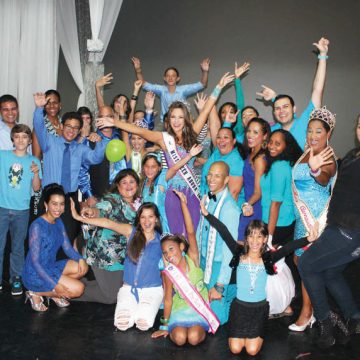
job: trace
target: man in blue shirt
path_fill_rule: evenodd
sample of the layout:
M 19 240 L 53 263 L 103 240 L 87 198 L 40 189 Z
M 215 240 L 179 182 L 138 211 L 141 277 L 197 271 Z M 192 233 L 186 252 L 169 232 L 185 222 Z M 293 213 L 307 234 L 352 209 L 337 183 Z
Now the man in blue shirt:
M 64 188 L 66 194 L 65 205 L 65 211 L 62 217 L 69 239 L 73 241 L 77 235 L 80 229 L 80 225 L 72 219 L 70 208 L 70 196 L 74 201 L 78 208 L 77 193 L 79 181 L 79 173 L 82 164 L 98 164 L 103 160 L 105 148 L 107 141 L 102 140 L 98 142 L 94 150 L 83 144 L 78 143 L 76 139 L 80 131 L 83 124 L 81 117 L 77 112 L 68 112 L 63 115 L 61 127 L 63 133 L 61 137 L 54 136 L 47 131 L 44 123 L 43 108 L 46 104 L 47 100 L 44 93 L 36 93 L 34 97 L 36 108 L 34 114 L 34 127 L 43 155 L 43 187 L 49 184 L 54 183 L 61 184 Z M 40 216 L 44 210 L 43 205 L 43 201 L 39 204 Z
M 275 91 L 268 87 L 263 86 L 262 92 L 256 94 L 262 96 L 264 100 L 273 102 L 273 112 L 277 123 L 270 128 L 273 131 L 281 128 L 287 130 L 293 135 L 302 149 L 304 149 L 306 140 L 306 131 L 310 113 L 315 108 L 320 108 L 322 104 L 322 100 L 326 76 L 326 64 L 329 42 L 326 38 L 321 38 L 318 43 L 313 43 L 319 51 L 318 57 L 319 61 L 312 88 L 311 99 L 307 107 L 300 117 L 296 117 L 296 107 L 294 101 L 290 95 L 277 95 Z
M 209 291 L 209 299 L 211 303 L 211 308 L 218 318 L 221 324 L 227 323 L 228 319 L 231 302 L 235 298 L 236 292 L 236 284 L 229 285 L 232 271 L 229 265 L 233 255 L 219 234 L 210 225 L 204 216 L 202 216 L 197 229 L 197 237 L 200 256 L 200 266 L 204 272 L 204 282 Z M 229 179 L 229 166 L 223 161 L 213 162 L 208 172 L 207 179 L 209 190 L 208 197 L 205 202 L 205 206 L 208 212 L 212 214 L 220 220 L 226 225 L 230 232 L 236 239 L 240 215 L 240 211 L 227 186 Z
M 10 133 L 12 129 L 16 123 L 18 119 L 18 114 L 19 112 L 17 99 L 11 95 L 5 94 L 0 97 L 0 115 L 1 119 L 0 120 L 0 150 L 13 150 L 14 148 L 13 143 L 11 139 Z

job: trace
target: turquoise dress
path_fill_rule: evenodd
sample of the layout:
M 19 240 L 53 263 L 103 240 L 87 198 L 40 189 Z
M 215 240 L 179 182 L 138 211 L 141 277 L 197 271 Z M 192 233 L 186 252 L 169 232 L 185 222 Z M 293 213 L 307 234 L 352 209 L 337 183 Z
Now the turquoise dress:
M 162 171 L 159 175 L 155 182 L 154 187 L 152 192 L 150 194 L 150 188 L 147 183 L 146 179 L 142 190 L 142 194 L 143 202 L 151 202 L 157 205 L 160 213 L 162 229 L 163 233 L 170 232 L 169 228 L 166 214 L 165 209 L 165 200 L 167 187 L 167 183 L 165 179 L 166 171 Z
M 330 178 L 329 183 L 325 186 L 320 185 L 310 174 L 308 163 L 301 163 L 294 166 L 293 177 L 296 188 L 302 201 L 304 201 L 315 218 L 319 217 L 324 209 L 331 195 L 330 189 L 335 177 Z M 295 207 L 295 217 L 296 221 L 295 228 L 295 240 L 302 238 L 308 235 L 308 233 L 301 219 L 300 214 L 296 206 Z M 299 249 L 295 251 L 296 256 L 301 256 L 304 251 L 303 249 Z

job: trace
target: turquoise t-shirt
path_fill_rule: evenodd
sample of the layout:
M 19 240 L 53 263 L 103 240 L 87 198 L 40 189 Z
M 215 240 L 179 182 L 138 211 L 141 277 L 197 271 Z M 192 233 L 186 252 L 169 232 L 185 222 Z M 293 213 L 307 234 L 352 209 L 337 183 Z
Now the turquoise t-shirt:
M 261 177 L 260 183 L 262 192 L 261 205 L 262 203 L 262 219 L 265 223 L 269 223 L 270 210 L 271 202 L 273 201 L 282 203 L 280 207 L 278 219 L 276 226 L 289 226 L 295 219 L 294 208 L 291 184 L 292 169 L 288 161 L 281 160 L 273 163 L 269 172 Z
M 41 167 L 40 161 L 34 156 L 27 154 L 23 156 L 18 156 L 11 150 L 0 150 L 0 207 L 13 210 L 26 210 L 30 208 L 30 199 L 32 191 L 32 184 L 33 174 L 30 169 L 33 161 L 36 163 L 39 169 L 39 177 L 42 178 Z
M 312 101 L 311 99 L 307 107 L 304 111 L 299 118 L 294 117 L 294 121 L 289 131 L 294 137 L 298 143 L 300 147 L 301 147 L 303 151 L 305 146 L 306 140 L 306 132 L 310 115 L 310 113 L 314 110 L 315 106 Z M 279 123 L 274 124 L 276 125 L 271 126 L 271 131 L 274 131 L 282 128 L 281 124 Z
M 217 147 L 212 154 L 208 159 L 204 165 L 202 170 L 201 181 L 201 195 L 207 194 L 208 188 L 206 178 L 211 165 L 215 162 L 219 161 L 223 161 L 229 166 L 230 170 L 230 176 L 242 176 L 243 172 L 244 162 L 239 153 L 236 147 L 228 154 L 222 155 Z

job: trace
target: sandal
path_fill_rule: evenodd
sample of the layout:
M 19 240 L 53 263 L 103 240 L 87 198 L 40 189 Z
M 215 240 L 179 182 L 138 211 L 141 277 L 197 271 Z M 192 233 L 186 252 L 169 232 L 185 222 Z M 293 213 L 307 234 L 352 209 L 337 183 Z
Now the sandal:
M 31 291 L 26 291 L 25 296 L 26 294 L 25 304 L 29 299 L 32 309 L 38 312 L 44 312 L 48 310 L 48 307 L 45 306 L 43 302 L 44 301 L 43 297 Z M 35 296 L 36 297 L 40 298 L 40 302 L 36 303 L 34 300 Z
M 60 308 L 64 308 L 69 306 L 70 304 L 71 303 L 64 298 L 60 297 L 48 297 L 48 303 L 51 300 L 53 300 L 56 305 Z
M 294 312 L 293 311 L 289 312 L 283 311 L 282 313 L 274 314 L 270 314 L 268 318 L 269 319 L 276 319 L 284 317 L 289 317 L 293 316 Z

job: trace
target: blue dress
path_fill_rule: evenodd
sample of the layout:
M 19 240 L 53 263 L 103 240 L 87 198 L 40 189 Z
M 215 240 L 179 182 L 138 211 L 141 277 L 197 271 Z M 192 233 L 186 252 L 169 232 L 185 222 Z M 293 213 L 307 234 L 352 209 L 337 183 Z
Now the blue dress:
M 324 209 L 330 197 L 330 189 L 334 178 L 331 178 L 329 182 L 325 187 L 321 185 L 310 175 L 308 163 L 300 163 L 294 166 L 293 177 L 297 191 L 298 191 L 300 199 L 305 202 L 314 217 L 318 218 Z M 295 217 L 296 221 L 295 228 L 295 240 L 302 238 L 308 235 L 307 231 L 301 219 L 300 214 L 296 206 L 295 207 Z M 303 249 L 299 249 L 294 252 L 299 257 L 304 251 Z
M 248 157 L 247 157 L 244 163 L 243 176 L 244 190 L 246 203 L 250 199 L 254 192 L 255 174 Z M 262 214 L 261 199 L 253 204 L 253 215 L 249 216 L 245 216 L 241 213 L 239 226 L 238 231 L 238 240 L 243 240 L 245 236 L 245 230 L 250 221 L 255 220 L 262 220 Z
M 170 232 L 169 228 L 166 214 L 165 209 L 165 200 L 167 187 L 167 183 L 165 177 L 167 172 L 163 170 L 159 175 L 155 181 L 153 190 L 150 194 L 150 188 L 147 183 L 146 179 L 142 190 L 142 194 L 143 202 L 150 202 L 154 203 L 158 207 L 161 218 L 161 222 L 162 228 L 163 233 L 167 233 Z M 159 188 L 162 187 L 163 189 Z
M 56 257 L 58 250 L 62 247 L 66 255 L 73 260 L 78 261 L 83 257 L 73 248 L 67 236 L 64 225 L 61 219 L 56 219 L 55 224 L 51 224 L 41 217 L 38 217 L 31 225 L 29 231 L 29 251 L 26 258 L 22 276 L 24 286 L 29 290 L 37 292 L 45 292 L 52 291 L 58 283 L 68 260 L 66 259 L 57 261 Z

